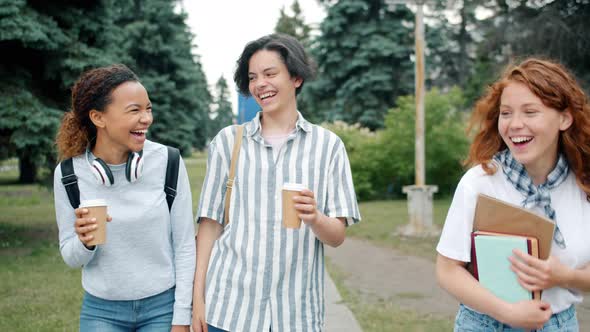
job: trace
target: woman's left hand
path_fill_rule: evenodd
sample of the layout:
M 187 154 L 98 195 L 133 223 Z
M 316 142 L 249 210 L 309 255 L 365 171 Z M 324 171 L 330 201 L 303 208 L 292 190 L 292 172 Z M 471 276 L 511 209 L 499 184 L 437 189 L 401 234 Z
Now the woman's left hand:
M 188 325 L 172 325 L 171 332 L 190 332 L 190 326 Z
M 546 260 L 542 260 L 525 253 L 519 250 L 513 250 L 514 255 L 509 258 L 511 262 L 511 269 L 517 274 L 519 283 L 526 289 L 530 291 L 545 290 L 557 286 L 566 286 L 567 281 L 572 269 L 561 263 L 557 257 L 551 256 Z
M 299 214 L 299 216 L 304 223 L 312 227 L 319 219 L 321 215 L 317 209 L 317 204 L 313 192 L 307 189 L 304 190 L 302 190 L 298 196 L 293 197 L 295 204 L 295 208 Z

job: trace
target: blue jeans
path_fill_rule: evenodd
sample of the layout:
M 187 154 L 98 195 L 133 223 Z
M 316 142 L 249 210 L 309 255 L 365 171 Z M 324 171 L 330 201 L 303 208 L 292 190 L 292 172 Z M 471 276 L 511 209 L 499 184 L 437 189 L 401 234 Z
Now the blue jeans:
M 502 323 L 487 315 L 476 312 L 468 308 L 461 304 L 455 320 L 454 332 L 473 331 L 490 332 L 494 331 L 519 332 L 525 331 L 522 329 L 518 329 Z M 550 332 L 578 332 L 579 330 L 575 307 L 573 306 L 561 312 L 552 315 L 550 319 L 545 323 L 542 329 L 535 331 Z
M 102 299 L 85 292 L 80 315 L 80 332 L 126 332 L 130 331 L 147 332 L 169 332 L 172 326 L 173 308 L 175 297 L 174 293 L 175 287 L 161 293 L 150 297 L 138 300 L 122 301 L 114 301 Z

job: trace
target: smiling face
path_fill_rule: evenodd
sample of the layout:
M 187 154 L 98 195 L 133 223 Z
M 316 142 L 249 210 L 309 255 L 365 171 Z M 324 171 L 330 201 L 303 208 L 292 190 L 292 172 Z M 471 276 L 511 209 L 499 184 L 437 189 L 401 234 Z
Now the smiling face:
M 296 88 L 300 87 L 302 82 L 301 78 L 291 76 L 285 64 L 280 56 L 276 51 L 260 50 L 253 54 L 249 61 L 248 71 L 249 85 L 249 91 L 256 101 L 261 107 L 263 112 L 292 111 L 296 111 Z
M 566 111 L 561 111 L 545 106 L 540 98 L 533 93 L 526 85 L 518 82 L 510 81 L 503 90 L 500 102 L 500 111 L 498 123 L 498 130 L 503 140 L 510 150 L 515 159 L 522 164 L 530 172 L 540 171 L 548 174 L 553 168 L 557 159 L 559 136 L 560 132 L 568 129 L 572 122 L 571 114 Z
M 107 105 L 104 112 L 99 112 L 95 110 L 90 112 L 90 116 L 97 129 L 97 144 L 105 145 L 100 149 L 112 151 L 117 154 L 126 154 L 130 151 L 140 151 L 143 147 L 148 129 L 153 122 L 152 107 L 146 90 L 139 82 L 129 81 L 120 85 L 111 92 L 111 103 Z

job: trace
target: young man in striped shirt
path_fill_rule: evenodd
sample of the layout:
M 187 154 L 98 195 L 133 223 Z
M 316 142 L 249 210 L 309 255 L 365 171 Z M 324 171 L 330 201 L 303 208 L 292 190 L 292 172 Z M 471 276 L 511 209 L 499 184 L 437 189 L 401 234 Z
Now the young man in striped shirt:
M 297 110 L 296 96 L 304 84 L 314 73 L 312 62 L 298 41 L 286 35 L 269 35 L 247 44 L 239 59 L 234 79 L 241 93 L 253 96 L 262 109 L 253 120 L 245 124 L 230 201 L 229 223 L 223 228 L 225 188 L 236 131 L 235 125 L 220 131 L 210 144 L 206 176 L 203 185 L 197 216 L 200 225 L 197 240 L 197 263 L 193 302 L 193 330 L 199 331 L 321 331 L 324 324 L 324 244 L 336 247 L 344 241 L 346 226 L 358 222 L 360 217 L 355 195 L 348 158 L 342 141 L 330 131 L 307 122 Z M 299 230 L 282 227 L 282 201 L 281 190 L 284 183 L 298 183 L 310 188 L 294 198 L 295 207 L 303 223 Z

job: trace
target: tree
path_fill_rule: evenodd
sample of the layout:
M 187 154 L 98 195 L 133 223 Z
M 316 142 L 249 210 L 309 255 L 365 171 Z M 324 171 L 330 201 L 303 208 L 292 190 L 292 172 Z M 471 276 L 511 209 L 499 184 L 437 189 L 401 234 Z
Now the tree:
M 2 120 L 0 127 L 0 158 L 18 157 L 20 172 L 19 179 L 21 183 L 29 183 L 36 180 L 38 167 L 48 165 L 51 169 L 56 162 L 52 144 L 61 114 L 58 110 L 66 110 L 68 106 L 68 88 L 84 68 L 112 63 L 116 59 L 121 58 L 122 54 L 116 46 L 120 40 L 121 32 L 112 20 L 112 6 L 107 2 L 86 2 L 70 4 L 58 2 L 32 2 L 28 3 L 23 0 L 11 1 L 2 0 L 0 4 L 0 51 L 0 84 L 1 88 L 0 116 Z
M 233 115 L 230 92 L 225 78 L 222 75 L 218 80 L 215 86 L 215 93 L 214 110 L 212 113 L 213 120 L 212 121 L 212 131 L 210 131 L 210 135 L 215 135 L 218 131 L 227 126 L 231 125 L 233 123 L 234 115 Z
M 190 152 L 191 147 L 202 148 L 206 144 L 209 121 L 209 107 L 211 100 L 205 76 L 198 58 L 192 54 L 192 36 L 185 22 L 186 12 L 177 13 L 174 8 L 176 1 L 164 0 L 132 0 L 127 2 L 127 7 L 120 6 L 118 21 L 123 25 L 125 32 L 125 42 L 122 46 L 132 59 L 130 65 L 144 83 L 154 107 L 154 121 L 150 133 L 152 138 L 161 143 L 178 147 L 184 155 Z
M 19 157 L 19 183 L 32 183 L 36 181 L 37 167 L 44 165 L 55 160 L 46 152 L 52 150 L 53 140 L 55 129 L 59 123 L 60 111 L 47 106 L 37 98 L 26 88 L 0 84 L 0 119 L 0 136 L 2 148 L 0 157 L 5 158 L 15 155 Z
M 318 38 L 317 45 L 313 52 L 318 63 L 319 79 L 311 84 L 306 92 L 310 94 L 316 112 L 322 110 L 319 116 L 327 120 L 343 120 L 349 123 L 358 123 L 371 129 L 383 127 L 383 118 L 388 109 L 394 106 L 396 97 L 402 95 L 406 95 L 413 92 L 414 82 L 413 64 L 411 60 L 414 45 L 412 28 L 414 20 L 414 14 L 403 5 L 387 5 L 384 0 L 343 0 L 327 6 L 327 16 L 320 26 L 321 34 Z
M 290 8 L 293 15 L 288 15 L 284 7 L 280 9 L 280 16 L 275 27 L 275 33 L 283 33 L 292 36 L 301 42 L 307 52 L 311 52 L 313 42 L 311 36 L 312 28 L 306 24 L 298 0 L 294 0 Z M 313 111 L 314 106 L 310 96 L 313 92 L 309 92 L 308 86 L 314 83 L 310 82 L 305 82 L 301 93 L 297 95 L 298 104 L 298 109 L 303 115 L 307 119 L 313 122 L 322 120 L 322 118 L 317 116 Z
M 482 37 L 477 46 L 477 56 L 473 74 L 466 86 L 466 96 L 472 100 L 482 92 L 484 86 L 495 78 L 503 66 L 510 62 L 514 62 L 529 56 L 538 56 L 557 60 L 571 69 L 581 81 L 582 85 L 588 90 L 590 85 L 590 37 L 587 32 L 588 20 L 590 20 L 590 0 L 530 1 L 485 0 L 480 1 L 480 5 L 493 14 L 477 23 Z
M 361 128 L 357 125 L 347 125 L 341 122 L 327 124 L 328 128 L 336 133 L 344 141 L 350 161 L 357 197 L 361 200 L 398 196 L 402 195 L 403 186 L 413 184 L 415 179 L 414 164 L 415 100 L 414 95 L 398 97 L 397 107 L 390 110 L 385 118 L 385 128 L 371 132 L 366 128 Z M 462 110 L 464 103 L 462 92 L 459 88 L 455 87 L 442 94 L 437 88 L 427 92 L 425 98 L 425 111 L 427 128 L 425 137 L 426 145 L 426 175 L 427 183 L 436 183 L 440 189 L 440 194 L 451 195 L 463 172 L 461 163 L 468 153 L 468 139 L 465 134 L 466 115 Z
M 425 118 L 426 128 L 425 132 L 426 154 L 426 183 L 436 183 L 443 195 L 451 195 L 463 172 L 462 163 L 468 152 L 468 140 L 465 134 L 466 115 L 463 111 L 464 102 L 462 92 L 459 88 L 452 88 L 446 93 L 442 93 L 437 89 L 433 89 L 427 92 L 425 98 Z M 400 193 L 403 186 L 413 184 L 415 171 L 414 157 L 415 153 L 415 96 L 401 96 L 398 100 L 396 108 L 390 110 L 385 119 L 385 128 L 382 132 L 381 141 L 378 151 L 380 170 L 373 179 L 379 189 L 391 185 L 394 191 Z
M 298 39 L 308 50 L 311 42 L 310 32 L 311 34 L 311 27 L 305 23 L 301 8 L 299 4 L 298 0 L 294 0 L 294 1 L 290 8 L 291 8 L 292 15 L 290 16 L 287 14 L 283 6 L 280 10 L 280 16 L 275 27 L 275 32 L 287 34 Z
M 152 136 L 163 143 L 181 147 L 183 152 L 189 151 L 191 146 L 203 147 L 206 137 L 203 130 L 209 122 L 207 115 L 210 101 L 205 78 L 198 59 L 192 53 L 192 37 L 184 21 L 187 14 L 174 12 L 176 1 L 154 0 L 147 1 L 131 0 L 110 0 L 77 2 L 49 1 L 0 0 L 0 88 L 0 118 L 0 158 L 19 157 L 21 183 L 35 181 L 38 167 L 46 166 L 52 169 L 55 164 L 55 154 L 52 143 L 62 112 L 69 109 L 69 88 L 84 70 L 115 63 L 125 63 L 136 72 L 146 87 L 154 105 L 156 119 Z
M 429 6 L 430 8 L 425 29 L 426 35 L 426 85 L 445 89 L 454 86 L 464 87 L 467 81 L 472 75 L 474 63 L 476 55 L 478 27 L 478 21 L 475 16 L 476 10 L 479 6 L 478 1 L 468 0 L 461 1 L 449 0 L 441 0 Z M 448 15 L 450 11 L 452 16 Z

